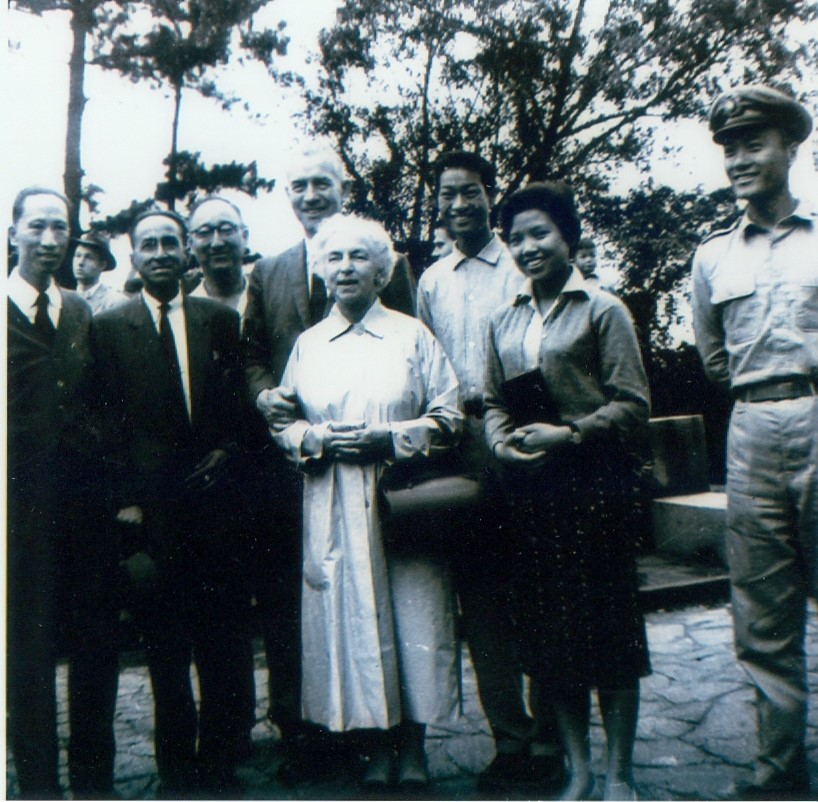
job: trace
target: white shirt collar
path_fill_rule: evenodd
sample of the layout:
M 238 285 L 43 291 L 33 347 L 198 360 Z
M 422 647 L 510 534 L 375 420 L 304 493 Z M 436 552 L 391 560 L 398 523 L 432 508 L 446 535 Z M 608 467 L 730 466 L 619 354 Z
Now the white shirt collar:
M 462 253 L 455 243 L 452 253 L 448 258 L 452 261 L 452 269 L 455 270 L 462 264 L 470 258 L 479 260 L 493 267 L 497 266 L 503 254 L 503 247 L 499 239 L 496 234 L 492 234 L 492 236 L 488 243 L 482 248 L 480 252 L 473 257 L 469 257 Z
M 160 316 L 160 306 L 161 302 L 143 289 L 141 295 L 155 323 L 158 327 Z M 174 298 L 168 302 L 168 315 L 183 307 L 182 300 L 182 294 L 181 289 Z
M 7 285 L 9 298 L 29 319 L 33 324 L 36 313 L 36 306 L 39 295 L 39 291 L 23 278 L 18 267 L 15 267 L 8 279 Z M 49 301 L 48 312 L 56 328 L 62 306 L 62 294 L 52 278 L 45 292 Z
M 335 303 L 322 323 L 327 339 L 331 341 L 351 331 L 358 333 L 367 333 L 382 340 L 386 332 L 386 324 L 389 318 L 389 314 L 382 305 L 379 299 L 376 299 L 361 321 L 353 324 L 344 317 Z

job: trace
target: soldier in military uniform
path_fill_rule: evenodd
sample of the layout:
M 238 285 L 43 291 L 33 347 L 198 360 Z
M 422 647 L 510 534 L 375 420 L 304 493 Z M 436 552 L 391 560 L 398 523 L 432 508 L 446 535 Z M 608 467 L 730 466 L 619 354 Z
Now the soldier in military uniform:
M 813 123 L 806 109 L 787 95 L 765 86 L 743 86 L 718 97 L 708 119 L 714 141 L 723 147 L 726 173 L 738 199 L 747 203 L 744 213 L 730 228 L 714 233 L 698 247 L 693 266 L 693 308 L 697 345 L 709 378 L 730 391 L 736 402 L 730 420 L 727 462 L 727 550 L 730 567 L 736 650 L 739 660 L 756 687 L 758 742 L 754 783 L 739 790 L 740 798 L 809 798 L 809 777 L 804 745 L 808 695 L 804 647 L 807 596 L 817 596 L 816 549 L 818 545 L 818 345 L 818 211 L 795 199 L 789 189 L 789 175 L 799 144 L 809 136 Z

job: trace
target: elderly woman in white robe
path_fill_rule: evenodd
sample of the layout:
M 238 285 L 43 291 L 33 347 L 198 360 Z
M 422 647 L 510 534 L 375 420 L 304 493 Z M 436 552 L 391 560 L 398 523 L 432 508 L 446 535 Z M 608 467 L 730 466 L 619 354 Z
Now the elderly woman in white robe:
M 377 293 L 388 283 L 395 258 L 389 237 L 380 223 L 338 214 L 324 223 L 317 236 L 317 268 L 326 276 L 335 304 L 324 320 L 298 337 L 280 387 L 294 394 L 301 417 L 276 436 L 279 444 L 305 473 L 302 633 L 302 705 L 304 718 L 334 731 L 372 730 L 372 744 L 363 783 L 376 792 L 393 778 L 405 791 L 428 782 L 423 746 L 425 724 L 453 716 L 457 703 L 457 662 L 452 593 L 444 566 L 430 557 L 385 549 L 378 482 L 390 461 L 425 460 L 456 443 L 462 426 L 456 377 L 439 343 L 419 321 L 381 306 Z M 397 749 L 397 766 L 393 774 L 393 747 Z

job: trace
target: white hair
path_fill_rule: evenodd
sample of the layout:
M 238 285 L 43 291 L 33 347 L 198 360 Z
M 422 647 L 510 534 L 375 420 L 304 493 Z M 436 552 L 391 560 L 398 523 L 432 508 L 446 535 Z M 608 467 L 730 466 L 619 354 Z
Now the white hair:
M 397 258 L 391 238 L 381 223 L 377 221 L 351 214 L 342 214 L 338 213 L 322 221 L 314 238 L 315 255 L 320 270 L 327 274 L 326 257 L 329 244 L 334 235 L 341 233 L 358 237 L 365 245 L 373 262 L 385 278 L 383 286 L 387 285 L 391 279 Z

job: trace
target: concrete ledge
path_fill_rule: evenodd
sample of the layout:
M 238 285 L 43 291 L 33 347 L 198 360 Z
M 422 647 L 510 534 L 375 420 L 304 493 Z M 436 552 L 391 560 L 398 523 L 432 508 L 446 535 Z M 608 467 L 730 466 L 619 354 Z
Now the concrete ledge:
M 656 499 L 652 502 L 653 528 L 655 544 L 657 552 L 687 557 L 694 557 L 703 553 L 715 554 L 726 564 L 725 555 L 724 534 L 726 521 L 726 494 L 718 492 L 706 492 L 687 495 Z

